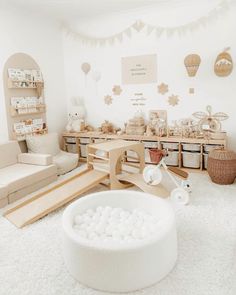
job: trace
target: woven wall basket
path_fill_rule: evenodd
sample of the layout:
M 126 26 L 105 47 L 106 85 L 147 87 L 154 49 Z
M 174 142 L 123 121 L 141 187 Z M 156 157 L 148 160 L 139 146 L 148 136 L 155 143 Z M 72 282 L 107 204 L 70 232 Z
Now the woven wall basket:
M 209 155 L 208 160 L 207 170 L 212 181 L 215 183 L 224 185 L 231 184 L 235 181 L 236 175 L 236 153 L 232 151 L 216 149 L 217 150 L 212 150 Z

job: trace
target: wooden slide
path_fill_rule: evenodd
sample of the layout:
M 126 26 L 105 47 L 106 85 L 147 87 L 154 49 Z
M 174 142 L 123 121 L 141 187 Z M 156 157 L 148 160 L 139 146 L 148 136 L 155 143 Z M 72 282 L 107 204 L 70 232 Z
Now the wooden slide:
M 32 223 L 43 217 L 49 213 L 71 201 L 87 191 L 97 185 L 108 177 L 108 173 L 100 171 L 94 170 L 86 170 L 68 179 L 41 193 L 37 194 L 32 198 L 28 200 L 24 201 L 18 205 L 11 208 L 4 213 L 5 217 L 16 226 L 19 228 Z
M 138 187 L 143 191 L 147 193 L 153 194 L 160 197 L 165 198 L 169 197 L 170 196 L 170 192 L 162 185 L 160 184 L 156 186 L 152 186 L 147 184 L 143 179 L 143 175 L 139 173 L 134 173 L 136 174 L 131 174 L 119 175 L 116 177 L 120 180 L 119 181 L 130 183 Z

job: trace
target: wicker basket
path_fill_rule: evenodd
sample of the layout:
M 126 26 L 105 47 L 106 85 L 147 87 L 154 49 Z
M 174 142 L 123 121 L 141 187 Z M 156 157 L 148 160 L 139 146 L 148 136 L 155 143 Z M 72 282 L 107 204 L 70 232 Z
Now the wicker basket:
M 236 153 L 232 151 L 218 149 L 210 152 L 208 159 L 208 161 L 207 170 L 211 179 L 214 183 L 221 184 L 231 184 L 235 181 L 236 175 Z
M 152 163 L 158 164 L 161 160 L 163 156 L 163 151 L 158 149 L 149 149 L 150 158 Z

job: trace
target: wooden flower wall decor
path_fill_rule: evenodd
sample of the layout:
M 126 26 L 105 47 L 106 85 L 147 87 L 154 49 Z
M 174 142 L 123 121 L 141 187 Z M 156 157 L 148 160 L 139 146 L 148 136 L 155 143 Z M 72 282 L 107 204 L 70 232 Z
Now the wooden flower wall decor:
M 179 101 L 179 97 L 176 95 L 171 95 L 170 97 L 169 95 L 168 101 L 169 105 L 173 106 L 173 107 L 177 105 L 178 105 Z
M 161 85 L 158 85 L 158 92 L 163 95 L 165 95 L 169 90 L 169 88 L 167 84 L 163 83 L 159 84 Z
M 111 96 L 110 95 L 106 95 L 104 98 L 104 101 L 106 105 L 111 105 L 113 100 Z

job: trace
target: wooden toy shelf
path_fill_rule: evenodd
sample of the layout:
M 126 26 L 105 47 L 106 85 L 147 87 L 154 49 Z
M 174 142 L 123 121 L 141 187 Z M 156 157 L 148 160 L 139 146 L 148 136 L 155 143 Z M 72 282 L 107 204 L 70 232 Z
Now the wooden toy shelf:
M 44 94 L 44 85 L 43 75 L 38 64 L 34 60 L 31 56 L 23 53 L 16 53 L 9 57 L 4 66 L 3 75 L 3 79 L 7 120 L 9 140 L 18 140 L 22 151 L 27 151 L 25 140 L 29 135 L 38 135 L 47 133 L 46 106 Z
M 105 134 L 93 132 L 83 132 L 73 133 L 65 132 L 62 134 L 63 140 L 63 148 L 69 152 L 78 153 L 81 161 L 86 161 L 87 153 L 86 145 L 89 144 L 118 139 L 142 142 L 145 147 L 145 158 L 146 164 L 152 164 L 152 163 L 149 157 L 149 149 L 156 148 L 161 149 L 169 146 L 170 159 L 172 159 L 167 165 L 190 169 L 194 167 L 194 171 L 201 171 L 206 169 L 207 165 L 207 159 L 209 150 L 213 148 L 223 147 L 227 147 L 227 139 L 219 140 L 196 138 L 167 137 L 149 136 L 144 136 Z M 126 161 L 130 163 L 134 163 L 138 161 L 134 154 L 126 155 Z M 190 150 L 193 149 L 199 149 L 197 150 Z M 186 148 L 190 149 L 186 150 Z
M 11 115 L 12 117 L 25 116 L 31 115 L 38 114 L 46 113 L 46 105 L 44 104 L 40 104 L 40 105 L 24 107 L 11 107 Z M 19 113 L 20 110 L 25 110 L 25 112 L 23 113 Z M 31 109 L 36 109 L 36 111 L 28 111 Z
M 13 132 L 13 139 L 17 140 L 18 141 L 23 141 L 25 140 L 27 136 L 36 135 L 42 135 L 47 133 L 48 131 L 48 129 L 46 128 L 38 130 L 36 130 L 31 132 L 21 133 L 23 134 L 18 134 L 15 132 Z M 21 138 L 22 136 L 22 140 Z
M 9 78 L 8 79 L 8 88 L 13 89 L 34 89 L 38 88 L 38 84 L 39 85 L 43 88 L 44 86 L 44 82 L 31 81 L 25 80 L 26 81 L 17 80 L 13 80 Z

